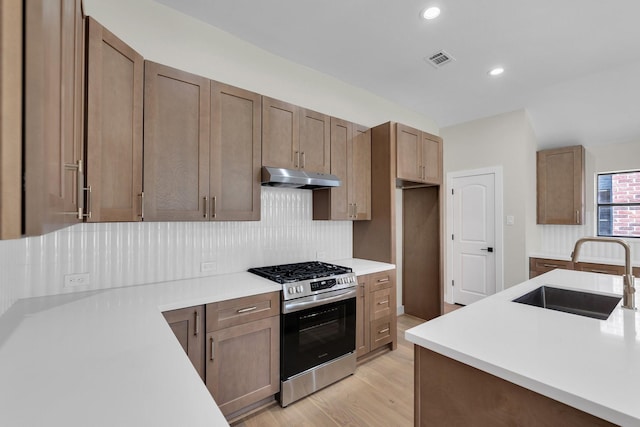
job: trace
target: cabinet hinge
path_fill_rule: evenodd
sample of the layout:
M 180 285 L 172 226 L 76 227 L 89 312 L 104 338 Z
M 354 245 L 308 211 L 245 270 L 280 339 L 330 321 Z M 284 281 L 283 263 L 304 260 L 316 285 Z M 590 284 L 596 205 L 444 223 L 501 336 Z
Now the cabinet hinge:
M 451 194 L 454 195 L 454 189 L 451 189 Z
M 452 286 L 455 286 L 454 280 L 452 280 Z
M 454 240 L 454 234 L 452 234 L 452 240 Z

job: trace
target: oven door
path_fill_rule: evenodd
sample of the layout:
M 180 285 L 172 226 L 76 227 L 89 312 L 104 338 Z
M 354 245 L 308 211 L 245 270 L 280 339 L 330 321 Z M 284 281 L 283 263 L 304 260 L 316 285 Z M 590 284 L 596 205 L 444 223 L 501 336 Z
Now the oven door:
M 283 309 L 281 328 L 281 377 L 283 381 L 295 375 L 349 353 L 355 351 L 356 293 L 355 288 L 345 291 L 323 293 L 329 302 L 325 302 L 317 297 L 303 298 L 295 302 L 285 302 Z M 295 307 L 304 307 L 299 310 L 295 311 Z

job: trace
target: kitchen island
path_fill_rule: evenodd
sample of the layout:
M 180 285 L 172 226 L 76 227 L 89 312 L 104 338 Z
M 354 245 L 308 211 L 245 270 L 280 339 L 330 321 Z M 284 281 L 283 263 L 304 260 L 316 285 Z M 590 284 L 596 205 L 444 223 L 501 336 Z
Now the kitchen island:
M 622 278 L 618 276 L 563 270 L 554 270 L 463 308 L 408 330 L 405 337 L 415 344 L 416 363 L 415 396 L 416 425 L 611 425 L 640 426 L 640 403 L 638 389 L 640 382 L 640 314 L 617 306 L 606 321 L 513 302 L 513 300 L 543 285 L 609 295 L 622 296 Z

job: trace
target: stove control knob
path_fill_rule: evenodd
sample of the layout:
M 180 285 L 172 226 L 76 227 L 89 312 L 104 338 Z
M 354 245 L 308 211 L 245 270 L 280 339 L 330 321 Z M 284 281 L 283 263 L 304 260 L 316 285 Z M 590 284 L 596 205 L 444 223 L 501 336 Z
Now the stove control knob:
M 343 278 L 339 278 L 336 280 L 337 284 L 343 284 L 344 282 L 343 283 Z
M 288 290 L 289 294 L 291 294 L 295 293 L 295 291 L 293 287 L 289 287 Z
M 296 288 L 299 293 L 303 292 L 303 286 L 301 285 Z

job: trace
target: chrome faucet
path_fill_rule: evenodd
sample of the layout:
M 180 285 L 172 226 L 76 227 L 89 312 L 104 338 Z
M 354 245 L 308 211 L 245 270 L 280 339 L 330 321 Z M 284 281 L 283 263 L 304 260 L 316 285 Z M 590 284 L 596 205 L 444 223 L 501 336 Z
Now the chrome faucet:
M 635 299 L 634 277 L 632 273 L 631 256 L 631 250 L 629 244 L 624 240 L 617 238 L 593 237 L 585 237 L 576 241 L 574 249 L 571 255 L 572 259 L 572 263 L 576 264 L 578 257 L 579 249 L 584 242 L 607 242 L 620 244 L 625 249 L 625 270 L 623 276 L 623 303 L 622 307 L 627 309 L 636 310 Z

